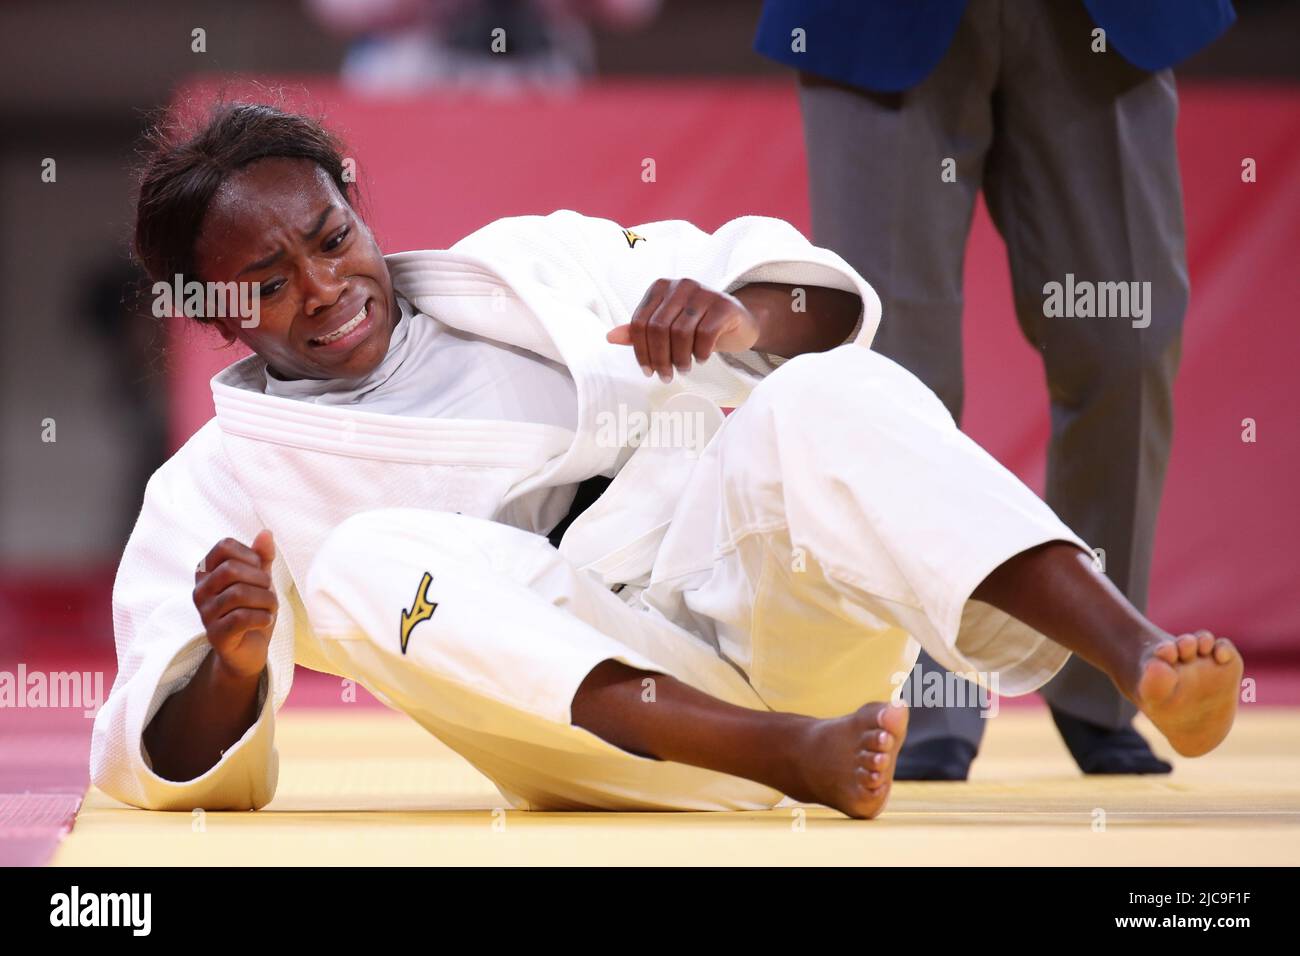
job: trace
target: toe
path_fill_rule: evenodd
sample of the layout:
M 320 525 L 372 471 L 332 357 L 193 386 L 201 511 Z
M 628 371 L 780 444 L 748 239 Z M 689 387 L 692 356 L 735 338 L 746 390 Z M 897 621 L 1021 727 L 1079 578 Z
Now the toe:
M 855 774 L 858 787 L 864 792 L 868 792 L 871 797 L 876 797 L 876 792 L 887 782 L 886 775 L 859 767 Z
M 908 725 L 909 711 L 908 706 L 900 701 L 882 706 L 877 715 L 877 725 L 888 731 L 897 739 L 901 739 L 905 733 Z
M 1178 683 L 1178 668 L 1176 662 L 1170 663 L 1162 657 L 1159 659 L 1149 660 L 1143 670 L 1138 686 L 1138 694 L 1146 705 L 1154 705 L 1162 703 L 1175 691 Z
M 1197 652 L 1199 656 L 1204 657 L 1209 656 L 1213 649 L 1215 642 L 1215 636 L 1209 631 L 1202 630 L 1195 633 L 1198 639 Z
M 1215 639 L 1213 650 L 1213 655 L 1216 662 L 1220 664 L 1227 664 L 1231 662 L 1236 654 L 1235 648 L 1230 641 L 1224 638 Z
M 1154 656 L 1168 664 L 1174 665 L 1179 662 L 1179 652 L 1176 640 L 1172 640 L 1157 645 L 1152 652 Z
M 859 753 L 857 762 L 859 766 L 863 767 L 869 770 L 876 771 L 882 770 L 888 765 L 889 759 L 889 754 L 873 750 L 865 750 Z
M 1180 661 L 1185 663 L 1194 660 L 1197 655 L 1197 648 L 1198 640 L 1194 635 L 1188 634 L 1184 634 L 1177 637 L 1176 642 Z

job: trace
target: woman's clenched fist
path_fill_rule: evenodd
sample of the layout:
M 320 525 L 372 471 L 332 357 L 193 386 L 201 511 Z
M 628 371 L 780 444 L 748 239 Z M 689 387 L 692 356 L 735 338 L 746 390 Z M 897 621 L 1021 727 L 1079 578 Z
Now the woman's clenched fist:
M 278 609 L 278 601 L 272 584 L 271 567 L 276 552 L 270 530 L 261 530 L 249 547 L 231 538 L 224 538 L 215 545 L 196 569 L 193 599 L 205 629 L 206 637 L 226 670 L 239 676 L 254 678 L 260 675 L 266 664 L 269 644 Z
M 629 323 L 612 329 L 607 335 L 607 342 L 633 347 L 639 365 L 647 376 L 657 373 L 664 382 L 671 380 L 674 371 L 689 372 L 693 361 L 703 363 L 715 352 L 740 352 L 753 348 L 761 332 L 757 318 L 737 296 L 710 290 L 691 278 L 672 279 L 660 278 L 653 283 L 634 312 Z

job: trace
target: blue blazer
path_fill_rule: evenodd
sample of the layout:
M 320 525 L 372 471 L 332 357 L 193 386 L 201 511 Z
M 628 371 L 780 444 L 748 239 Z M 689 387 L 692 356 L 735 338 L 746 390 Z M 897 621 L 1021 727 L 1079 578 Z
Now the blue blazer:
M 760 54 L 811 73 L 882 93 L 903 90 L 920 83 L 938 64 L 951 45 L 968 0 L 765 0 L 753 48 Z M 1082 0 L 1095 23 L 1106 31 L 1108 45 L 1139 68 L 1155 72 L 1180 62 L 1222 35 L 1237 18 L 1230 0 Z M 792 32 L 797 26 L 806 30 L 807 52 L 791 51 Z

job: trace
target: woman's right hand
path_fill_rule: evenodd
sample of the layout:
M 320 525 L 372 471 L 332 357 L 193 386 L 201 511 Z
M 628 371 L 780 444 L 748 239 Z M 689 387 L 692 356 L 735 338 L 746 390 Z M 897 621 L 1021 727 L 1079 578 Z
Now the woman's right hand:
M 215 651 L 224 670 L 236 676 L 252 679 L 258 678 L 266 665 L 269 644 L 278 609 L 278 600 L 272 584 L 271 567 L 276 552 L 270 530 L 261 530 L 249 547 L 231 538 L 224 538 L 215 545 L 196 569 L 193 599 L 204 626 L 207 639 Z

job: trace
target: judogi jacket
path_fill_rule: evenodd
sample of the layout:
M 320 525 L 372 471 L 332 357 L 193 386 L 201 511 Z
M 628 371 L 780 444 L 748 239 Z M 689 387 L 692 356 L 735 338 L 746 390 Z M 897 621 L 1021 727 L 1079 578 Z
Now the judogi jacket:
M 112 609 L 119 670 L 110 696 L 94 720 L 90 772 L 92 783 L 117 800 L 148 809 L 257 809 L 273 799 L 278 773 L 273 717 L 290 690 L 295 663 L 334 674 L 299 597 L 315 549 L 333 527 L 357 512 L 386 507 L 426 507 L 509 522 L 512 504 L 546 488 L 623 474 L 637 449 L 600 438 L 609 417 L 682 407 L 717 409 L 740 404 L 773 363 L 757 353 L 713 357 L 667 384 L 642 375 L 631 348 L 606 343 L 607 330 L 628 322 L 654 279 L 689 277 L 712 289 L 729 293 L 750 282 L 769 281 L 856 291 L 864 305 L 853 342 L 869 347 L 879 321 L 881 304 L 871 287 L 834 252 L 814 246 L 784 220 L 754 216 L 736 218 L 709 235 L 685 221 L 660 221 L 632 227 L 562 209 L 549 215 L 499 219 L 443 250 L 405 252 L 386 257 L 395 290 L 422 311 L 455 328 L 523 348 L 565 365 L 575 380 L 579 411 L 576 431 L 540 424 L 416 418 L 366 412 L 357 407 L 318 405 L 262 394 L 266 365 L 257 355 L 243 358 L 212 378 L 215 416 L 152 476 L 115 580 Z M 192 599 L 196 564 L 225 536 L 247 543 L 263 528 L 272 529 L 278 549 L 271 573 L 280 604 L 259 696 L 260 717 L 211 769 L 191 781 L 170 781 L 154 773 L 141 735 L 163 702 L 191 679 L 211 649 Z M 569 560 L 613 585 L 647 576 L 693 459 L 656 450 L 653 468 L 631 468 L 565 532 L 561 550 Z

